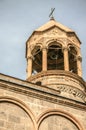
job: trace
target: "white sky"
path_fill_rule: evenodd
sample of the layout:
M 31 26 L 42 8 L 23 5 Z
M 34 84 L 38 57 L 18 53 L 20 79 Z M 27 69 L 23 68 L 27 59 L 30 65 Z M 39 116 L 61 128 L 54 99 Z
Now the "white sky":
M 50 10 L 51 8 L 55 8 L 54 16 L 56 21 L 57 21 L 70 28 L 75 31 L 82 43 L 81 47 L 83 62 L 82 61 L 83 74 L 83 78 L 86 80 L 86 34 L 86 0 L 0 0 L 0 73 L 1 73 L 15 77 L 22 79 L 26 79 L 26 68 L 25 49 L 26 45 L 25 43 L 26 41 L 33 31 L 42 25 L 49 21 L 49 17 Z

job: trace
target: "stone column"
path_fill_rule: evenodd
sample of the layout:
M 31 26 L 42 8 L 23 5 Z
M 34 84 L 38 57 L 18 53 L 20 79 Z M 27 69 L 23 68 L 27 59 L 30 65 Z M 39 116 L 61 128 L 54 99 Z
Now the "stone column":
M 81 67 L 82 58 L 83 57 L 79 56 L 77 58 L 77 72 L 80 77 L 82 77 L 82 65 Z
M 63 48 L 64 60 L 64 69 L 65 71 L 69 71 L 69 59 L 68 52 L 68 48 L 66 47 Z
M 42 51 L 42 71 L 47 71 L 47 48 L 43 48 Z
M 29 78 L 32 74 L 32 56 L 29 56 L 27 59 L 27 78 Z

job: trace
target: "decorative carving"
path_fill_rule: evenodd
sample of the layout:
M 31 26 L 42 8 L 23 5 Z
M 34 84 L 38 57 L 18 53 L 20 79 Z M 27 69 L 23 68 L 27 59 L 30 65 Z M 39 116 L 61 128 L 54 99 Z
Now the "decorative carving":
M 47 87 L 43 87 L 43 91 L 41 87 L 34 84 L 35 85 L 31 84 L 27 83 L 29 82 L 22 81 L 18 82 L 20 81 L 18 79 L 14 79 L 10 77 L 5 77 L 7 76 L 2 75 L 2 77 L 0 77 L 0 79 L 3 79 L 7 82 L 9 83 L 6 84 L 0 81 L 0 85 L 1 89 L 3 89 L 8 90 L 13 92 L 13 91 L 20 94 L 23 94 L 30 97 L 34 97 L 45 100 L 50 102 L 57 103 L 72 107 L 79 109 L 83 109 L 81 110 L 86 111 L 86 105 L 82 104 L 80 104 L 77 102 L 73 102 L 72 100 L 70 101 L 64 98 L 64 100 L 52 91 L 52 89 L 50 89 Z M 12 79 L 12 84 L 11 82 Z M 44 93 L 41 93 L 42 92 Z M 56 95 L 58 96 L 55 96 Z
M 27 59 L 33 59 L 33 58 L 32 54 L 31 56 L 28 56 Z
M 59 85 L 58 87 L 57 85 L 57 90 L 62 91 L 60 92 L 65 92 L 73 95 L 74 96 L 81 98 L 83 100 L 85 100 L 86 97 L 84 93 L 78 89 L 76 89 L 66 85 Z
M 41 37 L 38 41 L 38 43 L 43 43 L 44 41 L 44 37 Z
M 63 35 L 65 33 L 63 31 L 56 27 L 55 27 L 51 30 L 49 30 L 45 33 L 48 35 L 52 35 L 50 36 L 55 35 L 53 36 L 58 35 Z
M 67 37 L 73 42 L 73 43 L 79 47 L 79 43 L 80 45 L 79 40 L 74 36 L 76 35 L 71 35 Z
M 69 51 L 69 48 L 66 46 L 65 45 L 62 49 L 62 52 L 67 51 Z

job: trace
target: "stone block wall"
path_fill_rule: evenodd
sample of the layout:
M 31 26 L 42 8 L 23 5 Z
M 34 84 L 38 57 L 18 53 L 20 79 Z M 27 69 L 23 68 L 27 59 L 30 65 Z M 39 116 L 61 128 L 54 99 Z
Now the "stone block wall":
M 57 102 L 57 103 L 52 102 L 52 100 L 50 101 L 36 97 L 27 95 L 27 93 L 22 93 L 22 94 L 16 91 L 11 90 L 1 87 L 0 90 L 0 130 L 38 130 L 62 130 L 84 130 L 86 129 L 86 110 L 79 108 L 75 108 L 72 106 L 63 105 Z

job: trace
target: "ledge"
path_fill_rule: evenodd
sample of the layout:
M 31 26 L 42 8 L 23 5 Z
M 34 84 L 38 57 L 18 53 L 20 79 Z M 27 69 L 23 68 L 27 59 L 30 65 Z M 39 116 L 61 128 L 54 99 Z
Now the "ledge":
M 81 77 L 76 74 L 69 71 L 59 70 L 49 70 L 47 71 L 43 71 L 31 76 L 32 77 L 30 77 L 26 80 L 30 82 L 33 81 L 35 79 L 46 76 L 54 75 L 63 76 L 67 76 L 77 80 L 82 83 L 85 89 L 86 89 L 86 84 L 82 77 Z
M 27 96 L 30 96 L 34 98 L 34 97 L 40 99 L 45 100 L 49 102 L 54 102 L 52 103 L 60 104 L 62 105 L 71 107 L 76 109 L 80 109 L 84 111 L 86 111 L 86 104 L 81 102 L 70 99 L 60 96 L 59 95 L 59 91 L 54 90 L 49 88 L 45 86 L 41 87 L 43 86 L 39 86 L 34 84 L 29 83 L 26 81 L 21 80 L 11 77 L 1 74 L 0 75 L 0 88 L 6 90 L 21 94 L 23 94 Z

